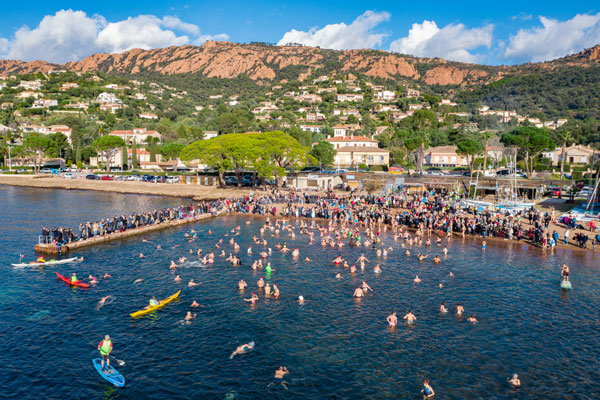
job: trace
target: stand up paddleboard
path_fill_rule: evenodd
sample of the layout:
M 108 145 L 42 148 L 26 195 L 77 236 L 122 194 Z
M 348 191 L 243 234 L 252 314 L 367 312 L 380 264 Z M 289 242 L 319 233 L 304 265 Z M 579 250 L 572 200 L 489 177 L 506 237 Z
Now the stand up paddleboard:
M 124 377 L 111 365 L 108 371 L 102 371 L 101 362 L 101 358 L 97 358 L 92 360 L 95 368 L 102 378 L 114 385 L 118 387 L 123 387 L 125 383 Z
M 563 280 L 562 282 L 561 280 L 561 289 L 565 290 L 569 290 L 572 289 L 572 286 L 570 281 Z

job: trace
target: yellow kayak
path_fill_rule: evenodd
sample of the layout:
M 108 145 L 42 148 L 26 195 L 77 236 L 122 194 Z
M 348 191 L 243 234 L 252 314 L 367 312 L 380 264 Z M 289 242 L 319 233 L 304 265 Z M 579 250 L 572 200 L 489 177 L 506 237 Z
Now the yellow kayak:
M 135 312 L 130 314 L 131 316 L 135 318 L 144 315 L 161 308 L 178 298 L 179 295 L 181 291 L 178 291 L 178 292 L 169 297 L 165 299 L 160 301 L 158 305 L 154 306 L 141 310 Z

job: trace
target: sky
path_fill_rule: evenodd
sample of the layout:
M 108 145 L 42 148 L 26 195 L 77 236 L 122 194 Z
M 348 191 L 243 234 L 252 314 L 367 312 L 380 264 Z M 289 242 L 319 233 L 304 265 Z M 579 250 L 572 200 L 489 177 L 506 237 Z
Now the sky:
M 31 0 L 25 3 L 11 2 L 4 4 L 0 16 L 0 59 L 41 60 L 58 63 L 80 60 L 89 55 L 101 52 L 118 53 L 134 48 L 148 49 L 187 44 L 201 45 L 207 40 L 226 40 L 239 43 L 262 42 L 281 44 L 294 43 L 336 49 L 372 48 L 423 57 L 441 57 L 449 60 L 494 65 L 545 61 L 561 57 L 600 44 L 600 1 L 579 0 L 573 3 L 553 0 L 506 0 L 493 2 L 479 1 L 328 1 L 318 0 L 288 1 L 243 0 L 239 1 L 100 1 L 54 2 Z

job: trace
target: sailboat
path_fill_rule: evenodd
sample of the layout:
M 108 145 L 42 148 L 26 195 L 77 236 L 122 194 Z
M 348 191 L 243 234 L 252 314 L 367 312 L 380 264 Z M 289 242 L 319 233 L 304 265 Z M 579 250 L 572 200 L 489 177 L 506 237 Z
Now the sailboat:
M 598 221 L 600 214 L 600 164 L 596 173 L 596 180 L 594 185 L 594 189 L 588 197 L 587 201 L 583 204 L 574 208 L 561 216 L 568 216 L 582 222 Z
M 496 203 L 495 206 L 499 211 L 514 213 L 527 210 L 535 206 L 535 202 L 531 202 L 520 200 L 518 194 L 518 183 L 516 166 L 517 164 L 517 152 L 515 151 L 514 157 L 512 165 L 512 172 L 510 176 L 510 187 L 506 189 L 505 198 L 501 201 Z

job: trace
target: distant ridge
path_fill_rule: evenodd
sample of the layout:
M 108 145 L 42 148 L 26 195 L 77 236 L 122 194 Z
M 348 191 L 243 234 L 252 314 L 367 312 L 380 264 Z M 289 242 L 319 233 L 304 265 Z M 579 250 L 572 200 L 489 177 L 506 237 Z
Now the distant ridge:
M 340 51 L 301 46 L 281 46 L 208 41 L 201 46 L 188 45 L 146 50 L 134 49 L 118 54 L 99 53 L 89 56 L 80 61 L 74 61 L 61 65 L 40 61 L 26 62 L 15 60 L 0 60 L 0 75 L 40 72 L 46 72 L 57 69 L 65 69 L 77 71 L 98 71 L 108 73 L 136 74 L 141 73 L 178 74 L 198 73 L 208 77 L 233 78 L 244 75 L 255 81 L 286 81 L 295 79 L 302 80 L 311 75 L 329 74 L 335 72 L 359 73 L 370 77 L 388 79 L 405 82 L 419 82 L 428 85 L 448 85 L 466 87 L 493 82 L 508 74 L 525 74 L 564 67 L 587 67 L 600 65 L 600 45 L 572 55 L 544 63 L 530 63 L 513 66 L 491 66 L 447 61 L 439 58 L 420 58 L 375 50 L 352 50 Z

